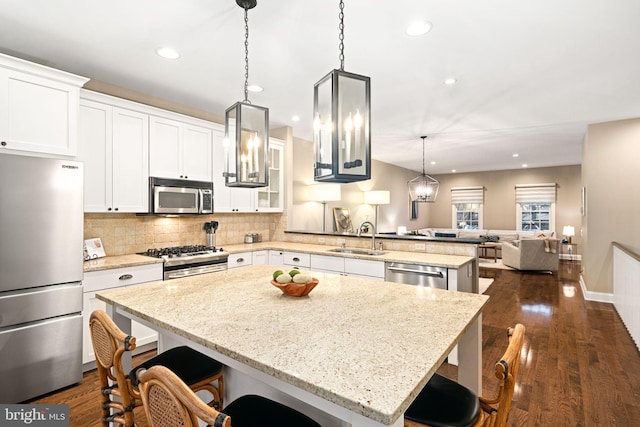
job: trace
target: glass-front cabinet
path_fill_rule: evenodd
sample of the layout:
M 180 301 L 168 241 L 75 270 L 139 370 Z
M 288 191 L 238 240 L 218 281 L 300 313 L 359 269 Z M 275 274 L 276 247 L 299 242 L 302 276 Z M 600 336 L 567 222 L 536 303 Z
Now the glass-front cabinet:
M 257 188 L 256 210 L 260 212 L 283 212 L 283 206 L 284 160 L 284 142 L 278 139 L 270 138 L 268 155 L 269 173 L 269 184 L 267 187 Z

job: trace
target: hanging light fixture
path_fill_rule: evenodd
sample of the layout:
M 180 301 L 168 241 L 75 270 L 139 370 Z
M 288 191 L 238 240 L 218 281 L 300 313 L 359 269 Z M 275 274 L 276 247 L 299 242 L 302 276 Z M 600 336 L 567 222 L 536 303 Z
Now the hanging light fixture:
M 361 181 L 370 179 L 371 171 L 370 128 L 370 78 L 344 71 L 344 2 L 340 0 L 339 25 L 339 49 L 340 69 L 334 69 L 314 85 L 314 180 L 319 181 L 343 183 Z
M 435 202 L 439 188 L 439 182 L 435 179 L 425 173 L 425 140 L 428 136 L 421 136 L 423 145 L 422 164 L 422 175 L 419 176 L 409 181 L 408 184 L 409 192 L 411 200 L 415 202 Z
M 269 177 L 268 172 L 269 109 L 251 104 L 248 98 L 248 77 L 249 73 L 248 50 L 248 10 L 256 6 L 258 0 L 236 0 L 237 4 L 244 9 L 245 33 L 245 62 L 244 101 L 238 102 L 225 111 L 225 169 L 223 175 L 225 179 L 225 185 L 229 187 L 244 187 L 251 188 L 268 186 Z

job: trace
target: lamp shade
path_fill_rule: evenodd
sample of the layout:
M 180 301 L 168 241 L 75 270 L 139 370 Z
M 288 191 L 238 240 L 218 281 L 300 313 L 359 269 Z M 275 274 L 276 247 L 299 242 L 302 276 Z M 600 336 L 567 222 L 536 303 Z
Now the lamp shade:
M 321 184 L 310 185 L 308 188 L 308 195 L 309 201 L 319 202 L 340 201 L 341 199 L 341 188 L 340 184 L 321 183 Z
M 385 190 L 379 190 L 377 191 L 368 191 L 364 192 L 364 203 L 371 205 L 383 205 L 390 204 L 390 192 Z
M 567 237 L 571 236 L 575 236 L 575 230 L 573 226 L 568 225 L 563 227 L 563 235 L 567 236 Z

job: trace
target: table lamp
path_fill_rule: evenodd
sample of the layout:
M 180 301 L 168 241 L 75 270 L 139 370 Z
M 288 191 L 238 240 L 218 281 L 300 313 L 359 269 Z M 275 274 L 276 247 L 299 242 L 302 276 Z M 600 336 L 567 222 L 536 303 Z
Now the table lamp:
M 326 230 L 326 206 L 327 202 L 332 201 L 341 201 L 341 189 L 340 184 L 329 184 L 321 183 L 323 184 L 310 185 L 308 190 L 309 201 L 319 202 L 323 204 L 323 232 L 327 231 Z
M 368 191 L 364 192 L 364 203 L 375 206 L 375 218 L 374 225 L 377 232 L 377 227 L 378 211 L 379 205 L 390 204 L 390 192 L 385 190 L 380 190 L 378 191 Z
M 563 227 L 563 236 L 564 234 L 567 238 L 567 243 L 571 244 L 572 242 L 572 236 L 576 235 L 575 234 L 575 230 L 573 226 L 568 225 Z

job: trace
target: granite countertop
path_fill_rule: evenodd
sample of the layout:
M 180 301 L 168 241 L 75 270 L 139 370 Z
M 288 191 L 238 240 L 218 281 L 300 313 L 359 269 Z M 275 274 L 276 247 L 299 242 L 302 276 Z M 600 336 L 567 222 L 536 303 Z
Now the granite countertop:
M 422 265 L 426 265 L 459 269 L 465 265 L 475 260 L 475 257 L 460 255 L 437 254 L 422 252 L 418 252 L 396 251 L 384 250 L 385 254 L 376 256 L 368 255 L 331 252 L 328 249 L 338 248 L 336 246 L 287 242 L 279 242 L 272 241 L 268 242 L 245 244 L 225 245 L 224 249 L 231 253 L 262 250 L 274 250 L 300 252 L 314 254 L 339 257 L 363 259 L 388 262 L 401 262 Z
M 110 269 L 127 267 L 158 263 L 163 263 L 162 259 L 142 255 L 132 254 L 127 255 L 117 256 L 111 256 L 84 261 L 83 266 L 84 272 L 96 271 Z
M 307 297 L 297 298 L 284 295 L 270 283 L 273 266 L 251 266 L 242 268 L 178 279 L 167 282 L 157 282 L 98 292 L 98 298 L 122 310 L 265 373 L 348 409 L 385 424 L 391 424 L 399 418 L 449 353 L 458 339 L 479 314 L 488 300 L 488 296 L 314 272 L 320 283 Z

